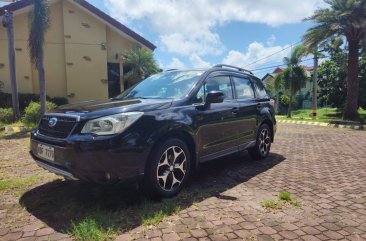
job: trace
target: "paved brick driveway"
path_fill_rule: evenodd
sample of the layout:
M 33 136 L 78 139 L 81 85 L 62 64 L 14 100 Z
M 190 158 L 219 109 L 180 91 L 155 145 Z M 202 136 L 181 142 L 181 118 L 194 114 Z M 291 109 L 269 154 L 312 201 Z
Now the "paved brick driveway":
M 189 185 L 178 198 L 182 199 L 182 211 L 165 219 L 156 227 L 144 227 L 138 224 L 131 227 L 116 240 L 144 239 L 161 240 L 264 240 L 366 240 L 366 132 L 332 128 L 285 124 L 280 124 L 271 156 L 265 160 L 257 162 L 252 160 L 245 154 L 233 156 L 202 166 L 201 170 L 195 174 Z M 0 239 L 7 240 L 22 238 L 22 240 L 51 240 L 68 239 L 59 227 L 58 218 L 67 222 L 62 215 L 56 217 L 45 214 L 27 206 L 27 202 L 48 190 L 65 188 L 62 182 L 57 184 L 43 184 L 28 191 L 21 198 L 20 202 L 27 211 L 17 207 L 17 203 L 0 204 Z M 280 191 L 290 192 L 301 204 L 300 208 L 286 203 L 281 209 L 265 210 L 261 205 L 262 200 L 275 199 Z M 59 196 L 49 199 L 56 203 Z M 22 219 L 17 218 L 16 211 Z M 5 200 L 0 195 L 0 201 Z

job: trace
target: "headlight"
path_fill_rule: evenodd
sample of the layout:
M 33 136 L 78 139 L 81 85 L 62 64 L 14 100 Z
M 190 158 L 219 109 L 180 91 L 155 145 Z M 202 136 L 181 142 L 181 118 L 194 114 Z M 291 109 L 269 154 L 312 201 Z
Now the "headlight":
M 137 120 L 143 115 L 143 112 L 128 112 L 126 113 L 122 113 L 114 115 L 108 116 L 103 117 L 88 121 L 84 126 L 81 132 L 82 133 L 87 133 L 99 135 L 110 135 L 120 133 L 129 126 Z

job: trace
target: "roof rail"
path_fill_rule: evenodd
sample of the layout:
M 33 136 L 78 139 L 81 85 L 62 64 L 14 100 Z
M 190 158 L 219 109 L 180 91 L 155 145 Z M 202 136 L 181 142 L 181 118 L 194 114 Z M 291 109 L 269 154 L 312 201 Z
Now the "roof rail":
M 166 70 L 166 72 L 178 70 L 179 69 L 174 68 L 172 69 L 170 69 Z
M 216 64 L 218 65 L 214 65 L 213 67 L 222 68 L 228 68 L 235 69 L 242 72 L 246 72 L 252 75 L 254 74 L 250 71 L 246 69 L 240 68 L 235 66 L 223 64 Z

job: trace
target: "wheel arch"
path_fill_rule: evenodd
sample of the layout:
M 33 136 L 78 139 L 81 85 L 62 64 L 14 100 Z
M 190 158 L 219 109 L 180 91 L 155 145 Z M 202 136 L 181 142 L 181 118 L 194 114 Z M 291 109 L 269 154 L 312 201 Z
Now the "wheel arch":
M 157 147 L 159 145 L 164 141 L 168 139 L 171 139 L 176 138 L 184 142 L 187 146 L 190 154 L 191 160 L 191 169 L 196 169 L 197 165 L 198 165 L 195 142 L 193 137 L 187 130 L 181 129 L 175 129 L 167 132 L 157 138 L 152 147 L 150 151 L 149 158 L 150 159 L 154 151 Z

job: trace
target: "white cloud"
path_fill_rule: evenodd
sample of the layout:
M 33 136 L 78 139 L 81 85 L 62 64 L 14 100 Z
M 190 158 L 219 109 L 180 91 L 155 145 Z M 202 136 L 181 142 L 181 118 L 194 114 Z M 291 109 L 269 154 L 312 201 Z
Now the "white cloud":
M 173 57 L 171 62 L 166 66 L 166 69 L 182 69 L 186 68 L 185 64 L 177 58 Z
M 270 0 L 245 1 L 241 0 L 227 0 L 223 2 L 218 0 L 203 0 L 199 1 L 191 0 L 182 1 L 170 0 L 104 0 L 112 16 L 125 23 L 136 20 L 145 20 L 159 36 L 164 49 L 169 52 L 181 54 L 187 56 L 194 54 L 201 56 L 208 55 L 220 55 L 225 49 L 219 36 L 215 31 L 215 27 L 234 21 L 253 23 L 261 23 L 273 26 L 288 23 L 298 22 L 309 15 L 324 2 L 321 0 L 305 0 L 301 1 L 287 0 L 276 1 Z
M 266 63 L 276 62 L 277 63 L 281 63 L 284 57 L 288 56 L 291 50 L 290 45 L 280 46 L 270 46 L 266 47 L 261 43 L 257 42 L 253 42 L 247 48 L 246 52 L 242 52 L 235 50 L 229 51 L 228 55 L 223 59 L 223 63 L 240 67 L 243 67 L 249 69 L 255 69 L 259 65 Z M 280 53 L 273 54 L 277 52 Z M 251 64 L 254 63 L 256 64 Z
M 211 64 L 210 63 L 203 60 L 196 54 L 194 54 L 189 58 L 194 68 L 207 68 L 211 66 Z

